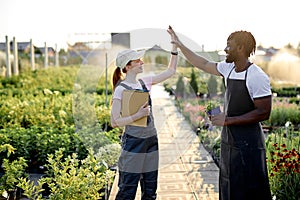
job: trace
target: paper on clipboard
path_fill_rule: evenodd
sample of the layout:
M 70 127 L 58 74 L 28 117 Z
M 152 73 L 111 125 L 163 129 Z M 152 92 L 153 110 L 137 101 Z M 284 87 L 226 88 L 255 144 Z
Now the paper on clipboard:
M 125 90 L 123 91 L 122 102 L 121 115 L 124 117 L 129 116 L 136 113 L 143 104 L 149 100 L 149 94 L 150 93 L 141 91 L 133 90 Z M 147 116 L 144 117 L 139 119 L 131 123 L 130 125 L 145 127 L 147 126 Z

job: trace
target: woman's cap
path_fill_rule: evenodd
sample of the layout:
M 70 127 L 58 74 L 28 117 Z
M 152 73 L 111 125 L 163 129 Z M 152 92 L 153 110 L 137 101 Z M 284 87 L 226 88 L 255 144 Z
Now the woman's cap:
M 145 51 L 140 51 L 138 52 L 134 50 L 128 49 L 126 50 L 124 50 L 118 53 L 116 60 L 116 65 L 121 69 L 125 68 L 125 67 L 129 61 L 134 60 L 135 60 L 139 59 L 143 57 L 145 53 Z

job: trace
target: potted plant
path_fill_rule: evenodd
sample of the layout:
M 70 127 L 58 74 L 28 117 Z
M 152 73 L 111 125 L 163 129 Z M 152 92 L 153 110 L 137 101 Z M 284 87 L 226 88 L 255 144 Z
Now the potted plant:
M 5 194 L 6 199 L 11 200 L 12 200 L 16 199 L 17 185 L 19 181 L 19 177 L 20 178 L 25 176 L 25 170 L 27 166 L 26 161 L 23 157 L 19 157 L 17 160 L 9 161 L 9 159 L 3 159 L 3 163 L 2 163 L 4 171 L 4 175 L 0 178 L 0 194 Z M 7 154 L 9 157 L 10 153 L 13 153 L 13 147 L 10 145 L 4 144 L 6 145 L 1 145 L 0 152 L 5 150 L 5 148 L 8 152 Z
M 219 102 L 214 101 L 209 101 L 206 107 L 206 112 L 209 116 L 216 115 L 222 112 L 221 111 L 219 104 L 217 103 Z

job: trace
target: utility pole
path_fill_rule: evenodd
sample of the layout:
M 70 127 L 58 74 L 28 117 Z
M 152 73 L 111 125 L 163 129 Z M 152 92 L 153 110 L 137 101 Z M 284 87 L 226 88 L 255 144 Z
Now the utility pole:
M 105 89 L 106 93 L 106 101 L 105 99 L 106 104 L 105 104 L 107 108 L 108 106 L 108 63 L 107 52 L 105 52 L 105 71 L 106 69 L 105 73 L 106 77 L 105 84 L 106 91 Z
M 48 68 L 48 48 L 46 42 L 44 44 L 44 68 Z
M 57 44 L 55 44 L 55 66 L 58 67 L 59 65 L 59 54 L 57 46 Z
M 18 50 L 17 43 L 15 37 L 13 37 L 13 50 L 14 58 L 13 69 L 13 73 L 14 75 L 18 75 L 19 74 L 18 57 Z
M 11 77 L 11 70 L 10 55 L 10 44 L 8 40 L 8 36 L 5 36 L 6 42 L 6 77 Z
M 31 70 L 35 70 L 35 61 L 34 46 L 31 38 L 30 41 L 30 56 L 31 66 Z

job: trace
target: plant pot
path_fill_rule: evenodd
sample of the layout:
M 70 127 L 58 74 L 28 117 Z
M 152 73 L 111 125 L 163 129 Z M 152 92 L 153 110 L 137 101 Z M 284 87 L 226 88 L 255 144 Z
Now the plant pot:
M 17 194 L 16 190 L 12 190 L 14 191 L 8 191 L 8 198 L 6 199 L 11 200 L 16 200 L 16 195 L 17 197 L 16 193 Z

